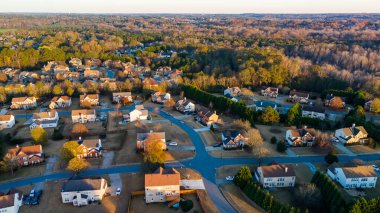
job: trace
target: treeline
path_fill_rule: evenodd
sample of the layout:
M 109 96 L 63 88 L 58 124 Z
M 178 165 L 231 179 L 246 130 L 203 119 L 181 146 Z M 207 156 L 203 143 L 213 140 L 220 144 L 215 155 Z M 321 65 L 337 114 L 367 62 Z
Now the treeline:
M 326 206 L 331 213 L 339 212 L 340 213 L 344 212 L 355 213 L 376 213 L 380 212 L 380 198 L 375 198 L 370 200 L 366 200 L 366 199 L 362 197 L 354 202 L 353 204 L 349 204 L 345 201 L 338 188 L 334 181 L 330 179 L 327 175 L 317 171 L 314 175 L 311 182 L 315 184 L 319 189 L 323 195 L 323 200 Z
M 326 208 L 332 213 L 338 212 L 341 213 L 345 212 L 347 209 L 347 204 L 340 192 L 337 185 L 326 175 L 322 173 L 318 170 L 314 175 L 310 183 L 314 183 L 318 188 L 321 192 L 323 200 L 324 203 Z
M 234 114 L 238 116 L 242 119 L 247 120 L 253 125 L 257 119 L 258 115 L 253 109 L 249 108 L 242 102 L 235 102 L 228 98 L 224 97 L 219 97 L 199 89 L 197 87 L 190 85 L 186 84 L 182 86 L 182 88 L 185 96 L 191 99 L 196 100 L 206 106 L 211 106 L 216 109 L 222 112 L 228 112 Z
M 380 125 L 375 124 L 373 121 L 366 121 L 366 119 L 363 107 L 359 106 L 358 106 L 352 110 L 345 116 L 343 125 L 346 127 L 350 127 L 354 123 L 358 126 L 364 126 L 368 134 L 368 136 L 378 142 L 380 141 Z
M 366 92 L 361 90 L 355 91 L 354 91 L 350 88 L 346 88 L 348 89 L 342 90 L 332 89 L 324 90 L 321 95 L 322 98 L 324 98 L 329 95 L 331 94 L 335 96 L 338 96 L 346 98 L 346 103 L 356 105 L 354 106 L 361 105 L 363 106 L 366 100 Z

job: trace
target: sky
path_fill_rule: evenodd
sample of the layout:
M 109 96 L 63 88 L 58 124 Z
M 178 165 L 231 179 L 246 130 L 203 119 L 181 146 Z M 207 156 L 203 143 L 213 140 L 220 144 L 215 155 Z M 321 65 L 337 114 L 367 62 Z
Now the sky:
M 380 13 L 380 0 L 0 0 L 0 12 L 39 12 L 62 13 L 203 13 L 235 13 L 233 14 L 242 13 Z

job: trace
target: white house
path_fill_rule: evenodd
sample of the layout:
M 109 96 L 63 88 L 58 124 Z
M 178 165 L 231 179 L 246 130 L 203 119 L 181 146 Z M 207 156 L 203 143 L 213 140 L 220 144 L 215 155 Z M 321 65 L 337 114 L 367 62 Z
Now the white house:
M 168 100 L 172 98 L 171 97 L 170 93 L 160 92 L 156 92 L 152 94 L 152 102 L 163 104 L 164 103 Z
M 21 193 L 17 192 L 16 193 L 12 193 L 5 195 L 0 195 L 0 212 L 3 213 L 17 213 L 22 205 L 22 200 L 23 196 Z
M 195 104 L 187 100 L 186 97 L 185 98 L 180 100 L 176 102 L 175 106 L 176 110 L 177 110 L 183 113 L 190 113 L 195 112 Z
M 71 105 L 71 97 L 67 96 L 57 96 L 52 99 L 50 105 L 49 103 L 49 108 L 52 109 L 64 108 L 72 106 Z
M 148 110 L 145 109 L 143 105 L 136 105 L 134 110 L 129 113 L 130 121 L 131 122 L 138 120 L 147 120 L 148 116 Z
M 75 206 L 81 206 L 88 205 L 89 201 L 98 201 L 102 200 L 107 188 L 107 182 L 104 178 L 100 178 L 92 179 L 88 178 L 86 179 L 68 180 L 63 184 L 61 192 L 62 202 L 65 203 L 71 203 Z
M 363 126 L 358 126 L 356 127 L 354 123 L 352 126 L 353 127 L 350 127 L 339 129 L 336 130 L 334 136 L 342 143 L 367 143 L 368 141 L 368 134 Z
M 82 151 L 76 156 L 82 158 L 82 157 L 86 158 L 97 157 L 101 157 L 102 155 L 102 143 L 101 139 L 88 139 L 82 140 L 80 138 L 78 141 L 79 147 L 78 149 Z
M 80 104 L 81 108 L 87 101 L 88 104 L 89 102 L 91 106 L 94 106 L 99 105 L 99 94 L 83 94 L 85 95 L 80 95 Z
M 145 174 L 145 199 L 146 203 L 162 202 L 166 202 L 175 200 L 179 198 L 180 194 L 180 175 L 178 171 L 173 168 L 169 169 L 164 169 L 161 167 L 151 174 Z
M 95 122 L 96 118 L 96 115 L 95 110 L 72 110 L 72 122 L 75 123 L 82 123 Z
M 317 119 L 325 120 L 326 116 L 325 109 L 321 108 L 322 107 L 308 106 L 303 106 L 302 109 L 302 117 L 319 118 Z
M 267 87 L 266 89 L 262 90 L 261 91 L 261 95 L 266 96 L 268 96 L 272 98 L 277 98 L 279 91 L 280 90 L 276 87 Z
M 241 95 L 241 91 L 239 87 L 228 87 L 228 88 L 224 90 L 224 96 L 231 97 L 229 98 L 236 97 L 237 97 Z
M 14 97 L 16 98 L 12 98 L 12 102 L 11 107 L 13 109 L 29 109 L 37 107 L 37 99 L 34 97 Z
M 340 183 L 342 187 L 347 188 L 375 188 L 377 180 L 377 175 L 372 166 L 368 165 L 350 165 L 342 166 L 336 163 L 334 163 L 328 167 L 327 174 L 330 178 Z
M 15 124 L 15 119 L 13 115 L 0 115 L 0 130 L 2 130 L 8 128 L 12 128 Z
M 294 187 L 295 185 L 295 181 L 296 177 L 294 169 L 292 165 L 279 165 L 275 165 L 265 166 L 261 166 L 256 169 L 255 174 L 256 179 L 262 184 L 262 186 L 266 188 L 277 187 Z
M 234 149 L 242 147 L 247 139 L 238 131 L 236 130 L 226 130 L 222 132 L 222 138 L 223 148 L 226 149 Z
M 29 129 L 33 129 L 39 126 L 39 127 L 46 128 L 54 128 L 58 126 L 58 123 L 59 119 L 58 112 L 54 110 L 52 110 L 48 112 L 44 112 L 34 113 L 32 118 L 32 122 L 29 127 L 31 128 Z

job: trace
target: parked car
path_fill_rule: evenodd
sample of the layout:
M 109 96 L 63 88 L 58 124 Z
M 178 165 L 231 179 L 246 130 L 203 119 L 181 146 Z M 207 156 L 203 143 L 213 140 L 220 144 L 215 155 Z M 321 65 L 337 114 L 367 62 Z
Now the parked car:
M 121 188 L 117 188 L 116 193 L 116 195 L 120 195 L 121 193 Z
M 32 198 L 31 201 L 31 205 L 38 205 L 39 204 L 39 200 L 37 196 L 36 196 Z
M 224 143 L 217 143 L 212 146 L 214 147 L 219 147 Z
M 331 142 L 339 143 L 339 139 L 335 137 L 333 137 L 332 139 L 331 137 Z
M 380 172 L 380 168 L 378 166 L 374 165 L 372 165 L 373 169 L 377 172 Z
M 29 197 L 34 197 L 35 195 L 35 191 L 36 190 L 32 189 L 29 195 Z
M 172 141 L 174 142 L 170 142 L 169 145 L 172 146 L 177 146 L 178 144 L 179 143 Z
M 226 179 L 228 181 L 233 181 L 234 180 L 234 176 L 227 176 Z
M 32 198 L 29 196 L 25 199 L 24 205 L 25 204 L 26 205 L 30 205 L 31 203 Z

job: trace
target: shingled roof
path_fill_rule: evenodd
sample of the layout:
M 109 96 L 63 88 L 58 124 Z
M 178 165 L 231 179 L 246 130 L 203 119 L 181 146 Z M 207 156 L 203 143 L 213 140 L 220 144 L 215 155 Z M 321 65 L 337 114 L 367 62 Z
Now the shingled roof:
M 145 174 L 145 187 L 158 186 L 162 186 L 179 185 L 180 183 L 180 176 L 179 172 L 175 169 L 174 168 L 168 169 L 164 169 L 161 167 L 151 174 Z

